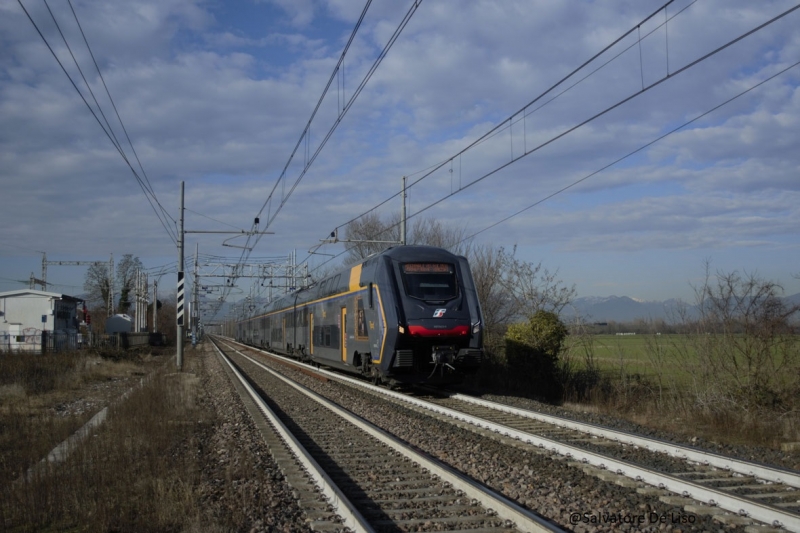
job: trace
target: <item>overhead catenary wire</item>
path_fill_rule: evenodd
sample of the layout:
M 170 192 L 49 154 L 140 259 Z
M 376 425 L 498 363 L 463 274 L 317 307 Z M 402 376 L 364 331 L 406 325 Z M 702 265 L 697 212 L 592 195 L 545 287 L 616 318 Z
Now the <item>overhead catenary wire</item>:
M 24 13 L 70 82 L 103 131 L 112 143 L 130 169 L 156 215 L 173 243 L 177 243 L 177 238 L 175 232 L 170 230 L 169 224 L 165 223 L 155 206 L 146 186 L 128 159 L 120 144 L 117 142 L 113 132 L 106 128 L 63 64 L 53 48 L 22 2 L 22 0 L 17 0 Z M 59 23 L 52 17 L 57 27 Z
M 738 42 L 776 22 L 800 8 L 800 3 L 783 12 L 685 65 L 671 73 L 667 72 L 662 78 L 624 98 L 576 125 L 571 127 L 519 156 L 482 175 L 466 185 L 454 191 L 427 205 L 408 217 L 409 219 L 419 215 L 438 204 L 493 175 L 524 157 L 552 143 L 574 131 L 597 119 L 666 81 L 684 72 L 710 58 Z M 541 203 L 629 157 L 712 112 L 724 106 L 750 91 L 796 66 L 796 63 L 785 69 L 693 119 L 607 165 L 599 169 L 510 216 L 490 226 L 463 239 L 460 243 L 466 241 L 487 230 Z M 345 254 L 349 250 L 345 250 L 321 263 L 318 268 Z M 396 224 L 384 229 L 392 229 Z M 350 221 L 358 220 L 358 216 Z M 497 126 L 490 131 L 497 130 Z
M 671 73 L 666 75 L 640 90 L 635 92 L 579 123 L 567 129 L 519 156 L 501 165 L 470 182 L 461 189 L 446 195 L 422 208 L 407 218 L 413 218 L 453 196 L 491 176 L 519 160 L 545 147 L 614 110 L 628 102 L 658 86 L 665 81 L 683 73 L 751 35 L 767 27 L 800 8 L 800 3 L 731 40 Z
M 797 61 L 759 82 L 720 103 L 691 119 L 607 164 L 576 180 L 529 205 L 463 238 L 458 244 L 464 243 L 485 232 L 531 209 L 597 175 L 668 137 L 727 105 L 794 68 L 800 66 L 800 61 Z M 334 259 L 345 254 L 349 250 L 345 250 L 320 264 L 317 268 L 323 266 Z
M 422 181 L 455 159 L 460 157 L 469 150 L 485 142 L 511 126 L 514 117 L 522 115 L 522 121 L 527 116 L 539 110 L 560 97 L 608 65 L 642 40 L 643 36 L 605 62 L 528 113 L 525 111 L 530 107 L 541 100 L 619 43 L 626 37 L 636 31 L 645 23 L 657 15 L 661 10 L 665 10 L 675 0 L 669 0 L 659 8 L 633 26 L 614 40 L 537 96 L 520 109 L 498 123 L 462 150 L 422 170 L 407 175 L 424 174 L 406 187 L 406 191 Z M 334 231 L 344 228 L 349 224 L 374 211 L 400 195 L 404 191 L 398 191 L 364 212 L 335 227 Z M 681 14 L 699 0 L 693 0 L 669 18 L 674 18 Z M 333 255 L 319 266 L 325 265 L 344 254 L 345 252 Z M 645 38 L 652 34 L 665 23 L 661 23 L 644 36 Z M 459 176 L 459 189 L 454 192 L 451 188 L 451 193 L 448 197 L 464 189 L 461 184 L 461 179 Z M 315 252 L 311 251 L 304 261 L 308 260 Z M 322 245 L 316 245 L 313 249 L 317 249 Z
M 779 76 L 800 65 L 800 60 L 781 70 L 756 84 L 742 91 L 721 103 L 648 142 L 577 180 L 563 187 L 502 219 L 462 239 L 459 243 L 465 242 L 531 209 L 587 180 L 608 169 L 677 132 L 723 107 Z
M 155 192 L 132 142 L 109 90 L 93 52 L 73 6 L 71 0 L 67 0 L 77 26 L 82 36 L 87 49 L 91 57 L 104 88 L 133 154 L 141 171 L 148 190 L 157 204 L 160 208 L 165 217 L 169 218 L 173 223 L 177 222 L 161 204 L 156 197 Z
M 610 43 L 531 100 L 521 108 L 505 118 L 463 149 L 442 160 L 438 163 L 425 169 L 423 175 L 409 184 L 406 189 L 410 189 L 455 159 L 501 132 L 509 126 L 514 118 L 521 115 L 526 117 L 525 111 L 531 107 L 615 46 L 675 1 L 670 0 L 633 26 Z M 597 72 L 624 53 L 639 41 L 635 41 L 633 45 L 626 48 L 606 62 L 532 111 L 535 112 L 562 95 Z M 396 192 L 371 208 L 335 228 L 340 229 L 379 208 L 399 196 L 403 192 Z M 673 16 L 677 16 L 697 1 L 693 1 Z M 645 36 L 653 33 L 657 27 Z
M 327 143 L 366 85 L 418 8 L 423 0 L 414 0 L 401 21 L 351 96 L 343 106 L 336 119 L 314 152 L 308 156 L 300 175 L 296 178 L 290 189 L 288 194 L 284 194 L 280 203 L 274 212 L 269 211 L 264 229 L 269 227 L 307 172 L 311 165 Z M 270 203 L 279 185 L 284 179 L 289 166 L 301 144 L 307 139 L 310 129 L 311 120 L 309 120 L 285 166 L 268 197 L 260 209 L 256 218 L 259 218 Z M 253 231 L 247 237 L 239 261 L 241 263 L 246 262 L 252 250 L 258 243 L 263 235 Z M 340 58 L 320 99 L 320 103 L 330 87 L 339 67 L 343 63 L 346 53 L 346 48 Z M 372 1 L 368 0 L 347 45 L 349 47 Z M 251 246 L 250 242 L 253 235 L 255 235 L 255 241 Z M 319 108 L 319 102 L 314 112 Z
M 406 218 L 411 219 L 504 169 L 523 158 L 547 146 L 654 88 L 667 80 L 675 77 L 719 53 L 740 41 L 776 22 L 800 8 L 798 4 L 718 47 L 671 73 L 667 72 L 663 77 L 607 107 L 601 111 L 541 143 L 477 178 L 456 190 L 423 207 Z M 459 156 L 495 132 L 512 118 L 541 98 L 590 62 L 586 61 L 582 66 L 571 73 L 520 110 L 510 116 L 491 129 L 479 139 L 457 154 L 445 160 L 445 162 L 412 183 L 408 188 L 418 183 L 453 159 Z M 339 229 L 376 209 L 401 193 L 399 192 L 364 213 L 337 227 Z M 650 15 L 646 20 L 653 17 L 658 11 Z M 622 36 L 613 42 L 618 44 Z M 629 34 L 636 28 L 634 27 L 625 34 Z M 599 53 L 592 57 L 597 59 Z M 608 50 L 608 45 L 604 50 Z

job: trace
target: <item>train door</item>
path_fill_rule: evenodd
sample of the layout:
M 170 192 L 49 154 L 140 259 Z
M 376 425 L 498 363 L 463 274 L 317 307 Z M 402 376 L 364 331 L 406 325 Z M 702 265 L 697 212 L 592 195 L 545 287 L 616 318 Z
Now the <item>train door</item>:
M 285 350 L 287 349 L 286 330 L 286 320 L 285 315 L 282 319 L 282 333 L 283 349 Z
M 346 323 L 347 311 L 346 307 L 341 307 L 341 326 L 340 330 L 341 338 L 341 357 L 343 362 L 347 363 L 347 346 L 346 342 L 347 338 L 347 330 Z
M 310 349 L 309 352 L 313 357 L 314 351 L 314 315 L 312 311 L 309 315 L 309 345 Z

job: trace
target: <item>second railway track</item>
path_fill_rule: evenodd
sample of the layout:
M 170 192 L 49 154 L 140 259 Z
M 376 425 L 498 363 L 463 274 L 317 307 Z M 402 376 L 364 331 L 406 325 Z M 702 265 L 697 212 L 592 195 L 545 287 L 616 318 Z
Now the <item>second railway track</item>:
M 482 425 L 484 433 L 520 449 L 532 451 L 550 448 L 549 441 L 562 441 L 571 451 L 557 451 L 564 462 L 607 481 L 613 486 L 625 486 L 628 490 L 641 495 L 639 503 L 632 503 L 630 513 L 636 515 L 638 509 L 657 509 L 665 502 L 667 508 L 690 511 L 692 524 L 679 524 L 687 530 L 722 530 L 745 526 L 750 530 L 765 531 L 776 527 L 798 532 L 797 512 L 794 480 L 795 472 L 784 469 L 767 467 L 768 474 L 749 472 L 741 468 L 760 468 L 764 465 L 745 463 L 734 468 L 714 463 L 728 459 L 714 454 L 707 459 L 672 457 L 646 450 L 646 445 L 614 442 L 620 440 L 619 436 L 607 435 L 575 434 L 573 428 L 542 428 L 543 422 L 528 417 L 501 412 L 494 407 L 464 404 L 463 398 L 437 399 L 436 403 L 460 403 L 457 423 L 465 427 L 464 421 L 471 417 L 482 419 L 472 429 Z M 590 508 L 577 523 L 590 525 L 615 519 L 614 512 Z M 548 444 L 527 445 L 528 435 L 542 431 L 549 433 Z M 648 479 L 651 474 L 631 474 L 631 467 L 638 468 L 649 461 L 654 461 L 656 465 L 648 465 L 658 479 Z M 431 410 L 431 401 L 427 407 L 411 406 L 407 397 L 389 399 L 415 411 Z M 533 508 L 538 509 L 533 499 L 528 499 L 516 489 L 506 493 Z M 592 467 L 583 455 L 584 451 L 602 456 L 601 462 Z M 384 390 L 358 393 L 371 397 L 401 396 Z M 564 520 L 563 508 L 561 517 L 547 516 L 566 525 L 577 522 Z M 369 404 L 363 397 L 352 397 L 353 404 Z M 435 452 L 440 457 L 454 457 L 455 451 Z M 489 473 L 476 475 L 473 470 L 472 475 L 489 481 L 493 476 Z M 454 414 L 436 414 L 442 421 Z M 617 512 L 616 520 L 626 519 L 625 513 Z M 657 488 L 646 488 L 642 481 L 646 481 Z M 587 505 L 566 503 L 567 508 Z M 356 382 L 359 388 L 370 388 L 362 382 Z M 621 466 L 615 463 L 618 457 L 624 462 Z M 487 422 L 492 416 L 496 417 L 495 422 Z M 618 489 L 609 489 L 610 496 Z M 505 486 L 513 484 L 506 478 Z M 348 379 L 337 375 L 335 379 Z M 613 495 L 606 501 L 614 501 Z

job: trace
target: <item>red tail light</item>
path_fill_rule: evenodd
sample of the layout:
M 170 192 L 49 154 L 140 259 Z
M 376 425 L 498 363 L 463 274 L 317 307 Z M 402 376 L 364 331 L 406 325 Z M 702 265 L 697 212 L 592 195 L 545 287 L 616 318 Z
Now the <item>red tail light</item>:
M 448 329 L 432 329 L 417 325 L 409 325 L 408 330 L 410 335 L 414 336 L 429 337 L 440 337 L 444 336 L 448 337 L 459 336 L 465 336 L 469 334 L 469 325 L 461 325 Z

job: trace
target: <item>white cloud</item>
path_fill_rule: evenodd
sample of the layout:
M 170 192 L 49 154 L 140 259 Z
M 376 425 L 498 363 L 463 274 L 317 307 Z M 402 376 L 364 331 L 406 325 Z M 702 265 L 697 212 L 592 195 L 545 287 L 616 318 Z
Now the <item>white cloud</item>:
M 177 218 L 178 182 L 186 180 L 187 208 L 246 229 L 265 201 L 297 141 L 364 3 L 345 0 L 290 2 L 276 0 L 254 6 L 284 12 L 287 18 L 262 35 L 221 25 L 213 5 L 190 1 L 107 3 L 83 0 L 75 6 L 130 136 L 162 204 Z M 400 190 L 400 176 L 414 174 L 455 154 L 658 7 L 661 3 L 624 0 L 576 4 L 541 1 L 469 2 L 446 0 L 423 4 L 275 221 L 276 235 L 264 237 L 258 247 L 283 256 L 290 249 L 307 250 L 332 229 Z M 722 253 L 728 261 L 751 259 L 754 249 L 775 264 L 788 264 L 798 220 L 799 71 L 793 70 L 638 154 L 480 236 L 496 244 L 547 247 L 554 263 L 590 263 L 594 253 Z M 0 3 L 0 179 L 3 199 L 0 222 L 17 244 L 58 254 L 170 256 L 175 250 L 129 171 L 15 3 L 5 0 Z M 796 61 L 800 43 L 797 13 L 492 176 L 425 213 L 477 231 L 587 175 Z M 548 140 L 641 87 L 639 50 L 636 45 L 619 59 L 517 124 L 449 164 L 409 191 L 412 213 L 470 183 L 522 151 Z M 410 4 L 375 1 L 332 89 L 311 126 L 310 144 L 302 143 L 262 220 L 274 211 Z M 790 3 L 703 0 L 668 22 L 669 64 L 671 71 L 785 9 Z M 67 9 L 55 10 L 118 137 L 123 136 Z M 661 27 L 641 47 L 647 83 L 666 72 L 665 33 Z M 64 60 L 69 58 L 44 10 L 33 5 L 32 14 Z M 204 251 L 224 254 L 220 238 L 197 236 Z M 213 222 L 189 213 L 187 222 L 206 229 Z M 645 33 L 663 21 L 663 12 L 642 28 Z M 380 209 L 385 213 L 399 208 L 397 198 Z M 592 273 L 573 271 L 575 279 L 590 279 Z M 667 9 L 673 16 L 687 1 Z M 635 266 L 619 264 L 621 275 Z

